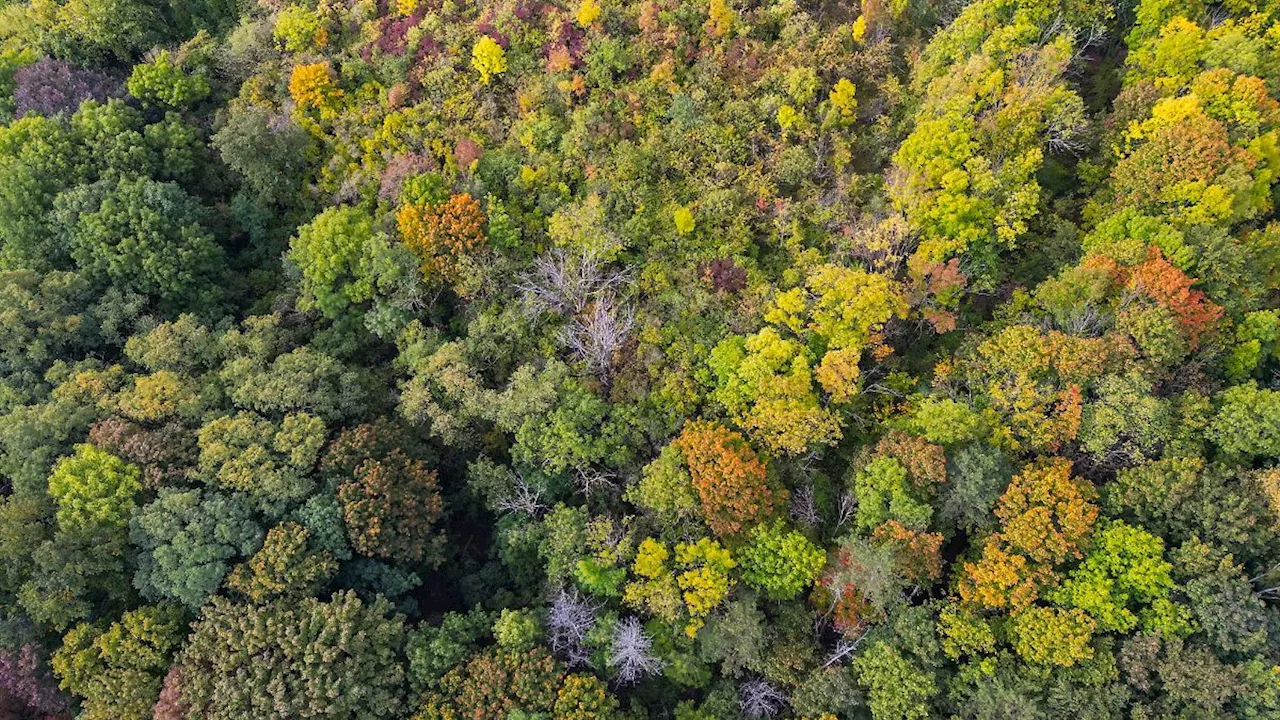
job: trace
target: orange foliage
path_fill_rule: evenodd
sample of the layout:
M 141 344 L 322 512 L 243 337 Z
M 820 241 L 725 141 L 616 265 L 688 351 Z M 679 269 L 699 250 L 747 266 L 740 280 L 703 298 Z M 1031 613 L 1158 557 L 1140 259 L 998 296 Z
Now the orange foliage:
M 479 202 L 466 193 L 451 196 L 446 202 L 435 205 L 406 204 L 396 214 L 398 230 L 405 244 L 421 259 L 424 276 L 454 280 L 459 258 L 483 248 L 485 241 L 483 227 L 485 219 Z
M 1061 563 L 1069 557 L 1081 558 L 1081 546 L 1088 537 L 1098 516 L 1098 507 L 1091 502 L 1097 493 L 1088 481 L 1071 476 L 1071 463 L 1062 457 L 1053 459 L 1028 467 L 1015 477 L 999 500 L 995 513 L 1002 521 L 1001 538 L 1012 548 L 1036 562 Z
M 737 535 L 751 526 L 774 515 L 787 502 L 786 491 L 769 487 L 766 476 L 766 468 L 741 434 L 705 420 L 688 422 L 676 442 L 684 456 L 708 526 L 718 536 Z
M 977 563 L 965 563 L 958 588 L 963 601 L 994 609 L 1025 607 L 1036 599 L 1042 589 L 1055 582 L 1053 567 L 1070 558 L 1082 558 L 1082 547 L 1089 537 L 1099 512 L 1093 501 L 1095 490 L 1085 479 L 1071 477 L 1071 463 L 1063 458 L 1052 458 L 1044 462 L 1030 466 L 1014 478 L 998 503 L 995 514 L 1003 521 L 1000 531 L 989 538 Z
M 941 575 L 941 556 L 940 552 L 943 536 L 939 533 L 920 532 L 909 529 L 896 520 L 889 520 L 874 530 L 873 537 L 876 541 L 887 543 L 894 548 L 896 563 L 903 575 L 914 584 L 923 585 L 938 580 Z
M 958 589 L 962 601 L 991 609 L 1002 609 L 1007 607 L 1015 610 L 1027 606 L 1038 598 L 1040 589 L 1050 578 L 1048 570 L 1034 565 L 1023 556 L 1007 552 L 1001 548 L 997 539 L 993 538 L 984 546 L 982 557 L 975 563 L 964 563 Z
M 1223 315 L 1223 308 L 1208 300 L 1203 292 L 1191 288 L 1195 280 L 1164 259 L 1159 250 L 1153 247 L 1149 251 L 1149 259 L 1133 269 L 1128 279 L 1128 288 L 1144 294 L 1168 309 L 1174 316 L 1186 337 L 1191 348 L 1195 348 L 1204 334 L 1214 328 Z

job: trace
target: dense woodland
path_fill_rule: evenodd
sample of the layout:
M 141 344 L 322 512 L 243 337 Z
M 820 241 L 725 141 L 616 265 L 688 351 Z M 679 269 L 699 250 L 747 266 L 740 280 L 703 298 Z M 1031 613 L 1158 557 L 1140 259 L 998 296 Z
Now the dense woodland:
M 579 720 L 1280 719 L 1280 96 L 1280 3 L 1276 0 L 382 0 L 0 0 L 0 718 L 112 720 Z

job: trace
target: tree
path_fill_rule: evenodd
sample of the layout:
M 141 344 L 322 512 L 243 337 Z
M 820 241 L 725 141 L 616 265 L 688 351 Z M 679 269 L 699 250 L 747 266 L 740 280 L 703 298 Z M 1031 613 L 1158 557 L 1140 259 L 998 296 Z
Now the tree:
M 822 406 L 814 385 L 813 369 L 800 343 L 781 336 L 775 328 L 768 327 L 749 337 L 732 336 L 720 342 L 711 353 L 709 364 L 718 379 L 716 398 L 726 407 L 734 421 L 750 432 L 767 448 L 795 455 L 812 446 L 834 444 L 841 435 L 840 421 L 835 414 Z
M 197 201 L 175 184 L 140 178 L 101 182 L 76 188 L 58 197 L 54 204 L 54 223 L 58 226 L 76 264 L 88 279 L 152 297 L 161 308 L 170 311 L 191 307 L 198 299 L 207 303 L 209 288 L 216 286 L 215 278 L 221 264 L 222 250 L 203 224 L 206 212 Z
M 882 641 L 873 644 L 855 659 L 853 666 L 858 676 L 859 684 L 867 689 L 867 701 L 873 718 L 880 720 L 899 718 L 906 720 L 923 720 L 931 715 L 930 701 L 939 692 L 934 676 L 920 668 L 893 646 Z
M 871 530 L 889 520 L 895 520 L 909 527 L 922 530 L 927 527 L 932 518 L 933 510 L 931 506 L 917 498 L 908 485 L 908 470 L 897 459 L 887 456 L 876 456 L 854 475 L 853 490 L 858 502 L 856 514 L 857 524 L 860 529 Z
M 442 678 L 439 691 L 428 694 L 426 702 L 414 720 L 449 720 L 467 718 L 478 720 L 504 720 L 514 711 L 548 713 L 552 710 L 558 697 L 563 670 L 543 647 L 526 653 L 492 650 L 475 656 L 464 665 L 451 671 Z
M 984 444 L 972 444 L 960 448 L 949 456 L 948 482 L 940 489 L 940 505 L 937 512 L 939 526 L 946 527 L 955 526 L 971 533 L 992 527 L 996 521 L 993 511 L 1013 475 L 1004 456 L 996 449 Z
M 642 471 L 640 481 L 627 490 L 625 496 L 628 501 L 655 514 L 665 526 L 676 524 L 698 517 L 698 498 L 682 452 L 678 442 L 671 442 L 664 446 L 657 458 L 645 466 Z
M 326 210 L 300 229 L 290 244 L 289 261 L 302 271 L 301 308 L 314 307 L 327 317 L 338 318 L 351 307 L 357 307 L 373 298 L 374 288 L 371 283 L 369 264 L 372 254 L 369 246 L 374 242 L 372 219 L 368 214 L 356 208 L 345 207 Z
M 1035 562 L 1058 564 L 1069 558 L 1081 557 L 1081 547 L 1091 532 L 1099 511 L 1092 501 L 1097 493 L 1088 481 L 1071 475 L 1071 463 L 1062 459 L 1053 459 L 1028 467 L 1015 476 L 998 503 L 995 514 L 1001 519 L 1000 537 L 1012 548 Z
M 779 522 L 756 526 L 747 543 L 738 553 L 738 561 L 741 566 L 743 582 L 762 591 L 769 597 L 776 600 L 787 600 L 795 597 L 812 584 L 822 571 L 826 560 L 825 553 L 802 534 L 793 530 L 788 530 Z
M 295 103 L 304 110 L 319 110 L 322 114 L 333 111 L 333 105 L 344 95 L 334 82 L 333 71 L 327 62 L 325 63 L 301 64 L 294 67 L 289 82 L 289 92 Z
M 602 681 L 593 675 L 575 673 L 565 677 L 552 710 L 552 720 L 608 720 L 614 717 L 618 707 L 618 700 L 610 694 Z
M 167 33 L 168 28 L 159 9 L 152 5 L 134 0 L 73 0 L 63 3 L 40 0 L 32 5 L 34 19 L 41 27 L 40 40 L 55 56 L 70 57 L 93 63 L 99 63 L 111 60 L 126 64 L 157 43 Z
M 46 58 L 17 69 L 13 75 L 13 99 L 15 115 L 21 117 L 31 114 L 53 116 L 62 113 L 71 114 L 86 100 L 105 102 L 108 98 L 120 94 L 119 83 L 106 74 L 97 71 L 80 69 L 67 62 L 50 58 Z
M 187 109 L 204 99 L 210 92 L 209 84 L 202 72 L 188 73 L 180 65 L 174 63 L 168 51 L 161 51 L 152 61 L 135 65 L 126 84 L 129 94 L 145 103 L 171 109 Z
M 325 441 L 325 424 L 318 418 L 305 413 L 287 414 L 279 425 L 253 413 L 243 412 L 233 415 L 224 415 L 205 424 L 198 432 L 199 455 L 198 468 L 200 477 L 211 485 L 227 490 L 240 492 L 256 500 L 260 506 L 274 513 L 300 501 L 311 493 L 315 483 L 309 477 Z
M 1170 573 L 1172 565 L 1163 559 L 1163 541 L 1143 530 L 1116 520 L 1096 533 L 1089 553 L 1052 596 L 1060 604 L 1086 611 L 1102 631 L 1129 632 L 1139 625 L 1140 615 L 1144 631 L 1159 631 L 1169 638 L 1187 634 L 1193 629 L 1185 617 L 1185 608 L 1180 615 L 1167 598 L 1174 585 Z
M 483 249 L 486 242 L 484 230 L 485 217 L 478 202 L 466 193 L 451 196 L 443 202 L 427 204 L 407 203 L 396 212 L 397 226 L 402 240 L 420 260 L 423 275 L 430 279 L 438 278 L 446 282 L 457 280 L 459 262 Z
M 82 716 L 88 720 L 123 720 L 127 719 L 150 720 L 173 654 L 182 641 L 184 629 L 182 609 L 175 605 L 148 605 L 126 613 L 118 621 L 105 628 L 93 625 L 78 625 L 65 635 L 62 646 L 53 656 L 52 665 L 64 688 L 81 699 Z
M 1260 388 L 1252 382 L 1227 388 L 1219 397 L 1220 408 L 1210 427 L 1210 436 L 1224 452 L 1248 456 L 1280 457 L 1280 405 L 1280 392 Z
M 228 396 L 237 407 L 271 417 L 282 417 L 291 413 L 304 413 L 318 417 L 328 424 L 362 412 L 367 406 L 369 380 L 365 374 L 348 366 L 334 357 L 307 345 L 285 352 L 269 352 L 265 357 L 252 353 L 234 353 L 219 371 L 219 377 L 226 386 Z
M 758 523 L 776 514 L 786 502 L 786 491 L 771 487 L 766 478 L 766 468 L 740 434 L 708 421 L 693 421 L 686 424 L 676 443 L 683 454 L 707 525 L 719 536 L 738 535 Z
M 631 616 L 615 625 L 607 664 L 616 673 L 619 683 L 631 684 L 661 671 L 662 663 L 652 652 L 653 639 L 644 629 L 638 618 Z
M 479 74 L 481 82 L 487 85 L 494 76 L 504 73 L 507 68 L 507 64 L 504 48 L 488 35 L 480 37 L 473 47 L 471 61 L 471 65 Z
M 323 551 L 312 551 L 308 544 L 310 534 L 306 527 L 296 522 L 287 522 L 269 529 L 262 546 L 249 560 L 233 569 L 227 578 L 227 586 L 259 605 L 277 598 L 294 598 L 310 596 L 337 572 L 337 562 L 330 553 Z
M 391 604 L 381 597 L 367 603 L 350 591 L 335 594 L 328 602 L 309 598 L 296 602 L 279 601 L 263 605 L 239 605 L 217 596 L 206 605 L 177 661 L 184 669 L 182 696 L 194 715 L 215 720 L 252 716 L 265 718 L 318 717 L 368 719 L 383 717 L 402 711 L 405 701 L 405 675 L 401 658 L 405 637 L 403 617 L 392 613 Z
M 623 603 L 631 607 L 644 610 L 670 624 L 685 619 L 684 629 L 686 634 L 692 639 L 705 623 L 705 618 L 726 599 L 734 582 L 728 572 L 738 565 L 729 551 L 713 540 L 703 537 L 695 543 L 676 543 L 673 556 L 667 546 L 650 537 L 639 544 L 633 568 L 635 579 L 624 588 Z
M 1092 657 L 1094 650 L 1089 644 L 1095 627 L 1095 621 L 1080 609 L 1065 610 L 1040 606 L 1032 606 L 1014 613 L 1008 630 L 1015 652 L 1029 663 L 1070 666 Z
M 467 613 L 447 612 L 441 619 L 439 625 L 423 624 L 407 633 L 406 654 L 408 661 L 408 675 L 412 691 L 420 694 L 430 687 L 434 687 L 446 673 L 460 665 L 474 652 L 479 641 L 488 635 L 493 622 L 491 616 L 477 608 Z
M 871 623 L 884 620 L 890 611 L 902 602 L 907 583 L 905 578 L 897 570 L 894 548 L 884 543 L 873 543 L 862 537 L 850 536 L 840 541 L 811 599 L 813 603 L 824 615 L 830 617 L 837 630 L 846 635 L 857 636 Z
M 194 608 L 199 607 L 217 590 L 228 570 L 228 563 L 238 557 L 245 557 L 257 550 L 262 540 L 262 532 L 241 497 L 213 492 L 166 487 L 160 489 L 155 501 L 139 510 L 130 521 L 130 538 L 140 551 L 134 583 L 148 598 L 175 598 Z
M 278 115 L 257 105 L 233 105 L 224 126 L 210 138 L 211 146 L 217 150 L 223 161 L 242 178 L 250 191 L 267 202 L 287 205 L 298 201 L 301 187 L 310 173 L 312 151 L 311 142 L 305 131 L 285 115 Z
M 1009 608 L 1017 611 L 1035 601 L 1043 588 L 1052 584 L 1056 567 L 1069 559 L 1083 557 L 1082 547 L 1091 534 L 1099 509 L 1092 501 L 1096 493 L 1086 480 L 1072 477 L 1070 461 L 1060 458 L 1051 458 L 1029 466 L 1015 476 L 998 503 L 995 513 L 1001 521 L 1000 531 L 988 537 L 976 562 L 965 563 L 959 581 L 959 592 L 962 600 L 992 609 Z
M 57 505 L 56 517 L 61 531 L 71 534 L 86 534 L 98 531 L 123 531 L 135 506 L 135 495 L 141 488 L 141 474 L 138 468 L 89 444 L 77 445 L 75 454 L 58 462 L 49 478 L 49 493 Z
M 338 492 L 351 543 L 361 554 L 399 562 L 436 564 L 441 560 L 440 545 L 443 539 L 434 529 L 443 511 L 436 475 L 422 460 L 411 459 L 397 444 L 402 442 L 396 429 L 385 421 L 346 430 L 335 441 L 326 455 L 324 466 L 336 472 L 341 481 Z
M 1107 486 L 1102 503 L 1108 514 L 1120 517 L 1162 538 L 1172 548 L 1196 538 L 1223 547 L 1262 570 L 1273 555 L 1278 537 L 1263 498 L 1235 477 L 1236 473 L 1228 468 L 1207 465 L 1202 459 L 1173 457 L 1148 463 L 1119 473 L 1115 481 Z

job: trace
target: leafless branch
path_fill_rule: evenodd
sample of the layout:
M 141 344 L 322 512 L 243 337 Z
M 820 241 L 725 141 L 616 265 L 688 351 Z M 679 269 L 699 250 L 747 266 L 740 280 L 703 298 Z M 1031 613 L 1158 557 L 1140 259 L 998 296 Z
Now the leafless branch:
M 523 514 L 532 517 L 538 517 L 548 509 L 546 504 L 542 500 L 542 493 L 541 489 L 532 485 L 522 476 L 512 473 L 512 492 L 507 496 L 496 503 L 498 512 Z
M 597 607 L 593 605 L 576 590 L 568 591 L 561 588 L 552 599 L 548 612 L 547 627 L 552 650 L 565 658 L 566 664 L 572 667 L 589 664 L 589 653 L 586 646 L 587 635 L 595 624 Z
M 577 314 L 560 332 L 560 341 L 580 359 L 585 362 L 589 370 L 603 380 L 607 379 L 617 353 L 623 346 L 635 325 L 634 311 L 628 306 L 617 307 L 613 295 L 606 295 L 593 302 L 588 309 Z
M 740 711 L 745 718 L 766 718 L 775 716 L 787 701 L 786 696 L 761 679 L 745 682 L 740 688 Z
M 791 499 L 790 515 L 796 521 L 810 528 L 815 527 L 820 523 L 820 517 L 816 507 L 813 485 L 807 484 L 796 490 Z
M 633 615 L 617 624 L 614 633 L 611 654 L 608 659 L 609 666 L 615 668 L 620 683 L 631 684 L 660 671 L 662 667 L 661 661 L 651 653 L 652 639 L 644 630 L 638 618 Z

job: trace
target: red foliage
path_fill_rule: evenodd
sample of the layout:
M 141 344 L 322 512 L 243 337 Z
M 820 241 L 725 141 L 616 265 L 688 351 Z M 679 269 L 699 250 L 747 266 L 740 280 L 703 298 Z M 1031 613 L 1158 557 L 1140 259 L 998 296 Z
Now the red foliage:
M 153 720 L 186 720 L 190 714 L 190 707 L 181 700 L 181 688 L 184 671 L 181 665 L 175 663 L 165 676 L 159 698 L 153 710 Z
M 176 423 L 170 423 L 156 429 L 150 429 L 118 417 L 111 417 L 96 422 L 90 427 L 88 439 L 90 443 L 142 468 L 144 479 L 148 487 L 154 488 L 166 483 L 183 478 L 197 460 L 197 444 L 194 434 Z
M 747 275 L 746 270 L 737 265 L 731 258 L 724 258 L 715 260 L 703 266 L 702 271 L 705 278 L 710 281 L 716 291 L 732 294 L 736 294 L 747 286 Z
M 947 479 L 945 451 L 942 446 L 931 444 L 924 438 L 896 430 L 888 432 L 877 444 L 875 453 L 896 458 L 907 470 L 915 489 L 922 490 L 931 485 L 944 483 Z
M 940 551 L 943 537 L 940 533 L 919 532 L 907 528 L 896 520 L 891 520 L 876 528 L 873 534 L 873 539 L 891 545 L 894 549 L 897 567 L 908 580 L 917 585 L 925 585 L 937 581 L 941 576 L 942 564 Z

